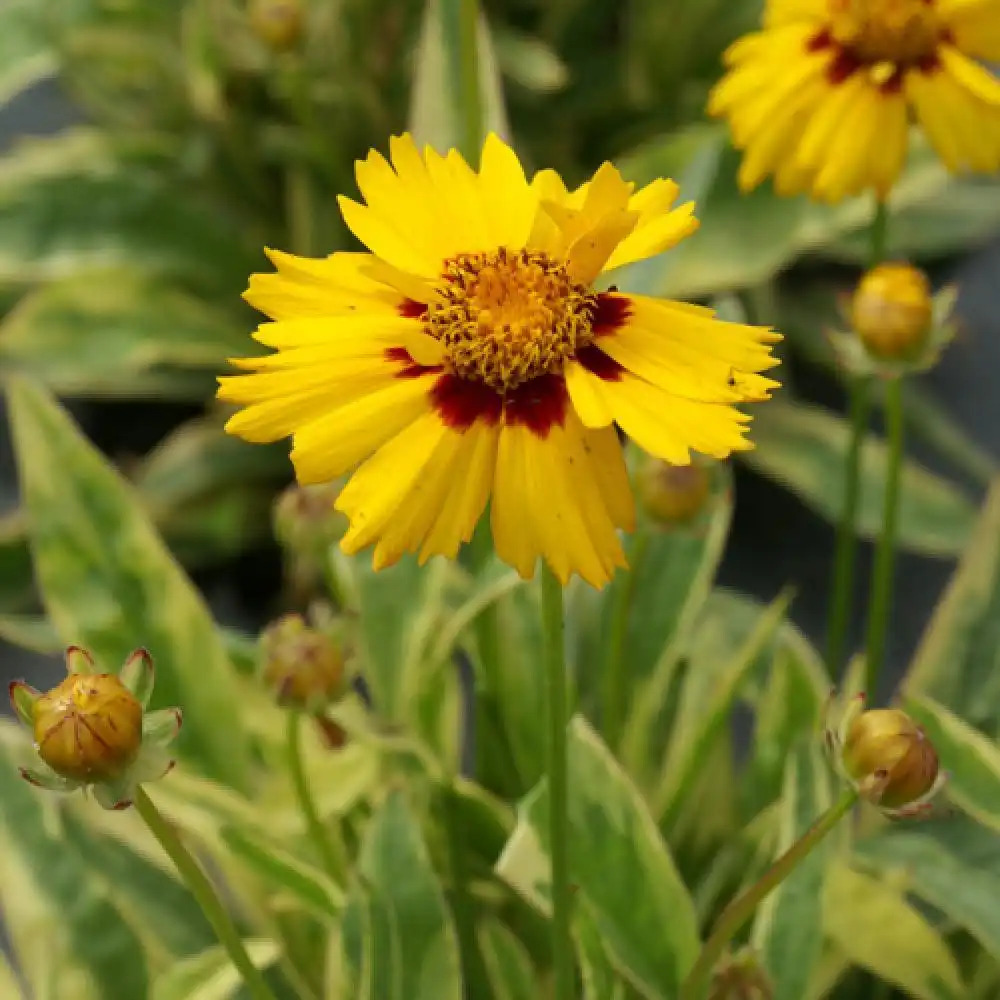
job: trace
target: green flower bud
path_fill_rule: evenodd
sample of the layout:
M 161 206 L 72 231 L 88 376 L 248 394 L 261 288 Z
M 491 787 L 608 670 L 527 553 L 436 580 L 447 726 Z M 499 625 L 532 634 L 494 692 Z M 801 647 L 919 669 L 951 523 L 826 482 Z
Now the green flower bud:
M 844 771 L 855 783 L 861 795 L 884 809 L 895 811 L 910 809 L 924 802 L 940 784 L 938 755 L 924 732 L 905 712 L 894 709 L 876 709 L 859 713 L 848 725 L 844 739 L 841 758 Z
M 250 0 L 248 15 L 251 28 L 259 39 L 275 51 L 285 51 L 294 47 L 299 41 L 304 29 L 304 12 L 301 0 Z
M 931 332 L 934 308 L 929 281 L 923 272 L 906 263 L 883 263 L 868 271 L 862 278 L 851 300 L 850 317 L 854 329 L 871 355 L 879 359 L 896 360 L 914 357 L 922 351 Z
M 40 757 L 60 776 L 87 783 L 112 780 L 121 777 L 138 755 L 142 741 L 142 706 L 116 675 L 71 673 L 54 689 L 40 696 L 34 704 L 33 721 L 34 738 Z
M 284 616 L 267 627 L 260 637 L 261 672 L 264 682 L 272 689 L 279 704 L 312 712 L 319 712 L 343 693 L 345 682 L 344 660 L 340 646 L 331 636 L 307 624 L 301 615 L 292 613 Z
M 711 491 L 711 476 L 707 466 L 697 461 L 685 466 L 674 465 L 647 455 L 640 468 L 636 484 L 637 494 L 644 509 L 652 520 L 662 525 L 677 525 L 689 522 L 703 509 Z

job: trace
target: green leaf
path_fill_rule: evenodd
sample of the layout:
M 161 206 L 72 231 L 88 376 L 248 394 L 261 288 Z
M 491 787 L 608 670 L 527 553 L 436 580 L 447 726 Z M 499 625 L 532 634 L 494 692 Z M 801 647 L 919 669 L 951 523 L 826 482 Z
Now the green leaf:
M 787 487 L 812 509 L 832 522 L 838 521 L 843 495 L 844 460 L 851 432 L 845 419 L 821 408 L 777 399 L 755 411 L 752 435 L 756 448 L 742 454 L 741 459 L 753 469 Z M 901 547 L 930 556 L 952 556 L 962 551 L 970 536 L 975 515 L 974 506 L 952 485 L 910 460 L 903 467 L 898 532 Z M 858 533 L 865 538 L 876 538 L 881 526 L 886 448 L 883 441 L 869 434 L 862 447 L 861 486 L 857 521 Z
M 773 1000 L 801 1000 L 821 955 L 822 941 L 822 895 L 832 851 L 831 841 L 827 840 L 818 845 L 764 901 L 755 916 L 752 939 L 774 986 Z M 831 805 L 830 772 L 817 740 L 803 742 L 788 758 L 780 810 L 777 856 L 783 854 Z
M 94 816 L 93 806 L 88 802 L 77 808 L 66 808 L 62 814 L 65 835 L 63 848 L 76 854 L 137 934 L 146 940 L 154 939 L 166 954 L 165 961 L 199 952 L 215 942 L 214 933 L 188 889 L 174 877 L 142 856 L 125 843 L 102 834 L 88 825 L 87 820 Z
M 457 936 L 441 888 L 422 841 L 419 828 L 401 792 L 393 791 L 373 818 L 364 839 L 360 862 L 361 881 L 356 886 L 344 916 L 343 932 L 346 957 L 361 982 L 356 1000 L 461 1000 L 463 994 Z
M 6 0 L 0 8 L 0 105 L 7 103 L 10 99 L 56 71 L 55 54 L 50 46 L 37 0 Z
M 573 932 L 583 988 L 583 1000 L 623 1000 L 626 985 L 614 969 L 609 958 L 600 933 L 589 907 L 577 906 L 573 915 Z
M 569 816 L 571 877 L 583 904 L 587 906 L 614 966 L 644 996 L 656 1000 L 673 998 L 698 949 L 698 933 L 693 905 L 670 855 L 638 790 L 585 721 L 576 717 L 569 726 Z M 498 865 L 499 874 L 530 899 L 541 901 L 548 898 L 548 871 L 538 863 L 544 860 L 548 838 L 548 792 L 544 782 L 521 803 L 521 822 Z
M 27 543 L 26 522 L 21 511 L 14 511 L 0 516 L 0 609 L 15 611 L 30 605 L 34 590 L 30 551 Z
M 460 12 L 463 5 L 459 0 L 427 0 L 417 51 L 409 120 L 410 130 L 419 145 L 428 144 L 441 152 L 464 146 L 464 101 L 469 98 L 462 74 Z M 487 22 L 484 16 L 480 15 L 477 34 L 480 104 L 480 118 L 483 133 L 494 131 L 503 136 L 509 135 L 501 81 Z
M 497 59 L 504 75 L 527 89 L 540 94 L 546 94 L 558 91 L 564 88 L 569 78 L 568 69 L 557 53 L 543 41 L 534 36 L 503 25 L 498 27 L 495 38 Z
M 850 962 L 868 970 L 883 980 L 893 984 L 915 1000 L 957 1000 L 966 996 L 955 960 L 943 938 L 919 912 L 907 902 L 904 895 L 886 883 L 854 871 L 841 862 L 831 868 L 825 884 L 823 903 L 823 927 L 826 934 Z
M 152 652 L 158 673 L 153 707 L 176 705 L 184 710 L 185 724 L 178 744 L 181 754 L 198 761 L 212 776 L 243 789 L 248 783 L 249 748 L 241 716 L 235 677 L 205 603 L 163 546 L 132 488 L 114 471 L 44 391 L 21 380 L 11 382 L 9 403 L 21 484 L 30 521 L 31 542 L 37 576 L 48 614 L 65 642 L 86 646 L 107 669 L 117 669 L 131 650 L 142 644 Z
M 12 754 L 0 747 L 0 823 L 4 832 L 3 869 L 0 873 L 0 903 L 22 968 L 36 996 L 49 996 L 49 984 L 75 967 L 91 980 L 98 997 L 126 996 L 143 998 L 147 991 L 147 971 L 140 941 L 108 898 L 106 891 L 74 850 L 67 848 L 52 807 L 57 800 L 35 790 L 19 777 Z M 45 941 L 42 948 L 33 938 Z M 26 751 L 22 760 L 30 761 Z
M 964 555 L 924 633 L 904 683 L 905 695 L 931 697 L 974 725 L 996 736 L 1000 731 L 1000 479 L 990 489 Z
M 217 945 L 210 948 L 197 955 L 178 962 L 153 983 L 149 1000 L 228 1000 L 236 995 L 242 984 L 242 979 L 223 948 Z M 267 940 L 248 940 L 243 943 L 253 964 L 260 969 L 265 969 L 277 960 L 280 950 L 275 942 Z
M 0 952 L 0 995 L 9 1000 L 26 1000 L 20 983 L 6 957 Z
M 484 922 L 479 930 L 478 940 L 492 991 L 495 1000 L 537 1000 L 539 993 L 539 981 L 527 951 L 515 935 L 497 920 L 491 919 Z
M 62 650 L 63 644 L 58 634 L 47 617 L 43 615 L 15 614 L 0 614 L 0 636 L 6 641 L 25 649 L 45 655 L 59 654 Z
M 195 297 L 132 269 L 122 267 L 77 274 L 41 288 L 22 299 L 0 325 L 0 364 L 42 380 L 56 393 L 73 396 L 204 398 L 211 393 L 215 375 L 228 356 L 246 351 L 245 331 L 233 315 L 212 307 Z
M 0 282 L 24 283 L 70 276 L 82 270 L 115 266 L 137 267 L 151 273 L 178 279 L 198 288 L 228 296 L 238 294 L 257 261 L 230 219 L 194 196 L 190 190 L 168 183 L 161 175 L 137 162 L 128 162 L 120 149 L 97 131 L 76 128 L 50 137 L 26 140 L 0 161 Z
M 930 698 L 911 696 L 904 699 L 904 708 L 924 730 L 948 775 L 947 793 L 949 797 L 964 811 L 981 823 L 1000 832 L 1000 750 L 995 743 L 947 709 Z
M 259 877 L 270 888 L 291 897 L 315 915 L 327 920 L 338 920 L 345 904 L 344 891 L 323 872 L 276 844 L 260 833 L 250 829 L 231 826 L 222 829 L 222 838 L 234 855 Z
M 897 889 L 912 893 L 938 910 L 956 925 L 966 930 L 996 959 L 1000 959 L 1000 910 L 995 903 L 1000 897 L 1000 835 L 959 816 L 947 819 L 892 827 L 855 845 L 855 863 L 867 870 L 878 872 Z

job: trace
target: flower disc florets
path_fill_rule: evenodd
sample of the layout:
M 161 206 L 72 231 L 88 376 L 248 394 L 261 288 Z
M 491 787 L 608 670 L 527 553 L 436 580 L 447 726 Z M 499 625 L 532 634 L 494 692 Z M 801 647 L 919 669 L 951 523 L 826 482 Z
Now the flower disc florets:
M 541 375 L 561 371 L 567 359 L 592 341 L 592 316 L 597 296 L 571 279 L 563 266 L 539 251 L 500 249 L 493 254 L 475 253 L 459 255 L 446 263 L 443 283 L 438 288 L 439 298 L 428 306 L 425 320 L 427 332 L 444 344 L 449 368 L 459 376 L 480 381 L 502 393 Z
M 19 680 L 10 685 L 11 703 L 20 721 L 32 729 L 39 761 L 36 766 L 21 769 L 22 776 L 34 785 L 56 791 L 68 791 L 89 786 L 102 807 L 120 809 L 130 805 L 137 785 L 163 776 L 175 763 L 168 749 L 181 725 L 181 712 L 174 708 L 147 713 L 145 709 L 153 689 L 154 667 L 148 651 L 139 648 L 128 657 L 118 675 L 98 671 L 90 654 L 78 647 L 69 647 L 66 654 L 68 677 L 45 695 Z
M 905 65 L 917 64 L 933 55 L 941 33 L 940 24 L 933 5 L 925 0 L 829 0 L 831 31 L 832 37 L 864 63 L 888 62 Z

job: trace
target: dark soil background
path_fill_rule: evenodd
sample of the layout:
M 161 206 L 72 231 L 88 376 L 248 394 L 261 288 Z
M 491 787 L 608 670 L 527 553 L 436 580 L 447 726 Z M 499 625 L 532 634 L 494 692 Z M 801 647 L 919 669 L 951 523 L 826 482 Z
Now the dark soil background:
M 822 641 L 833 538 L 832 529 L 784 489 L 736 467 L 737 512 L 719 583 L 769 600 L 788 582 L 799 588 L 791 616 L 816 642 Z M 1000 456 L 1000 396 L 994 388 L 1000 367 L 1000 235 L 992 243 L 961 260 L 944 263 L 933 270 L 936 283 L 955 282 L 959 285 L 962 333 L 935 370 L 924 377 L 972 438 L 993 454 Z M 909 658 L 954 564 L 904 555 L 898 562 L 892 627 L 888 645 L 889 666 L 886 695 Z M 279 566 L 275 551 L 260 551 L 200 575 L 197 580 L 220 620 L 252 628 L 261 622 L 276 586 Z M 188 407 L 73 402 L 72 411 L 94 441 L 110 455 L 145 452 L 189 411 Z M 41 86 L 0 111 L 0 151 L 18 136 L 49 131 L 72 121 L 73 113 L 55 89 Z M 0 642 L 0 673 L 4 681 L 23 676 L 41 688 L 62 669 L 57 661 L 25 652 Z M 13 457 L 0 398 L 0 513 L 14 506 L 17 498 Z M 842 409 L 843 397 L 835 385 L 813 371 L 795 371 L 799 391 L 824 405 Z M 864 588 L 871 562 L 871 546 L 864 545 L 859 567 L 857 609 L 864 608 Z M 917 456 L 934 468 L 934 461 L 916 450 Z M 861 624 L 855 621 L 855 638 L 860 645 Z

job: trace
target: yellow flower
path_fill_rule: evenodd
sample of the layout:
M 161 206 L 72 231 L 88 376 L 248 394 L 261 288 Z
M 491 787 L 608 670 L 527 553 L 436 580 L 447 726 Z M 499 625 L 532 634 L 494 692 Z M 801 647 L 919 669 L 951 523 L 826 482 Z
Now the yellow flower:
M 870 353 L 876 357 L 893 359 L 916 355 L 925 344 L 932 327 L 933 303 L 929 280 L 923 272 L 906 263 L 889 262 L 878 265 L 863 276 L 851 300 L 850 314 L 854 329 Z
M 884 199 L 901 171 L 907 148 L 911 112 L 949 169 L 991 172 L 1000 168 L 1000 81 L 978 61 L 1000 60 L 1000 4 L 995 0 L 769 0 L 763 30 L 740 38 L 725 54 L 730 70 L 711 94 L 709 112 L 729 118 L 735 146 L 745 152 L 739 175 L 740 186 L 749 190 L 773 173 L 779 194 L 808 191 L 821 200 L 835 201 L 870 188 Z
M 541 555 L 564 583 L 574 572 L 599 587 L 625 559 L 617 529 L 633 527 L 633 503 L 615 422 L 645 450 L 675 464 L 688 464 L 693 450 L 720 458 L 745 447 L 748 417 L 733 404 L 766 398 L 776 383 L 758 374 L 776 364 L 769 347 L 780 337 L 769 330 L 717 321 L 710 309 L 592 288 L 599 275 L 672 246 L 696 229 L 691 203 L 671 208 L 679 190 L 672 181 L 658 180 L 636 192 L 609 163 L 572 193 L 555 172 L 542 170 L 529 183 L 514 152 L 494 135 L 486 140 L 478 173 L 457 153 L 420 152 L 406 135 L 390 140 L 391 165 L 375 150 L 357 164 L 357 182 L 367 204 L 340 198 L 344 221 L 372 253 L 338 253 L 316 261 L 268 251 L 278 273 L 252 276 L 246 299 L 275 321 L 260 325 L 255 337 L 277 353 L 233 362 L 253 373 L 223 377 L 219 396 L 246 407 L 227 422 L 229 432 L 260 443 L 293 435 L 292 461 L 300 484 L 327 482 L 361 464 L 335 502 L 351 523 L 340 545 L 349 554 L 375 542 L 374 567 L 389 566 L 405 552 L 453 557 L 470 537 L 491 496 L 491 525 L 497 554 L 527 578 Z

